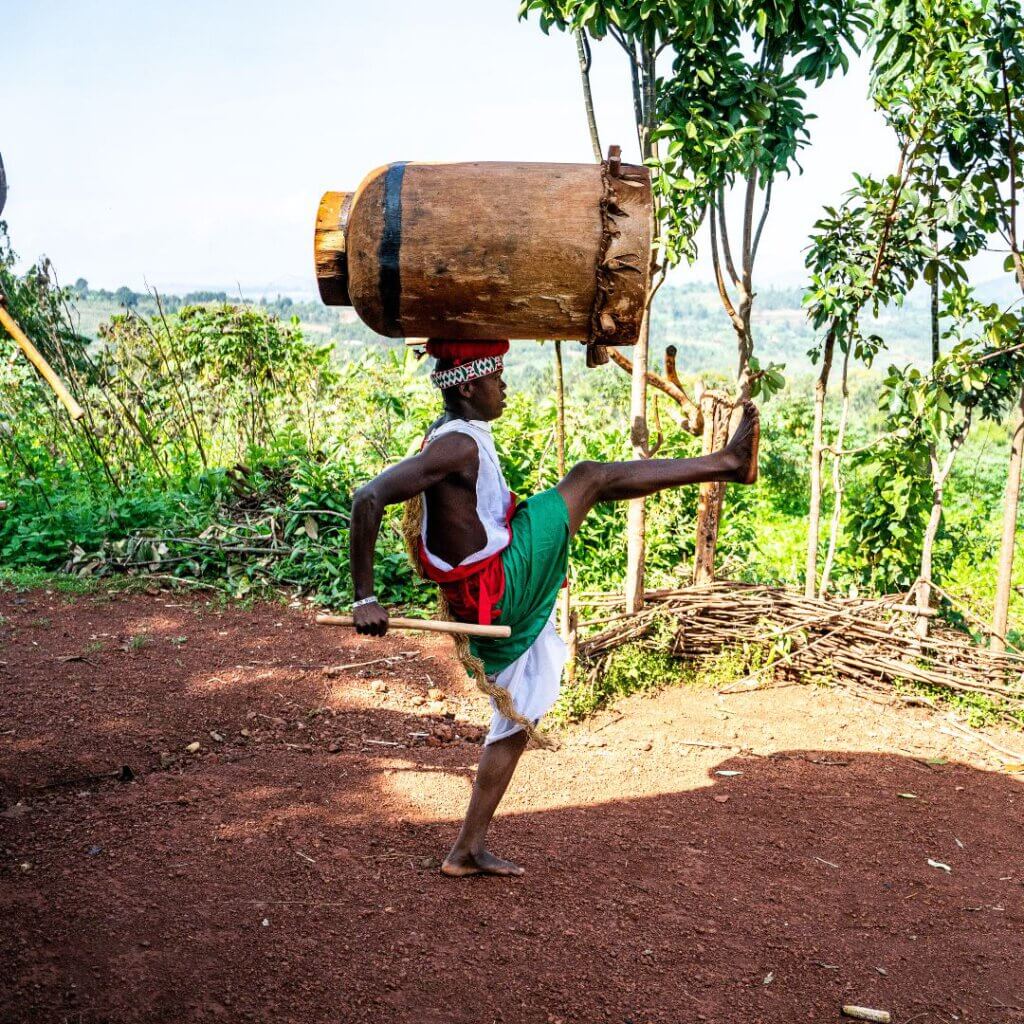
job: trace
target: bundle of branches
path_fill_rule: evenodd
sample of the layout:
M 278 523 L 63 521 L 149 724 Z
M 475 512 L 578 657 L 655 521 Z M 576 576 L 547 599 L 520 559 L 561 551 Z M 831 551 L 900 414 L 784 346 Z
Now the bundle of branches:
M 657 621 L 669 619 L 672 631 L 672 653 L 684 660 L 700 660 L 728 648 L 748 650 L 752 673 L 738 685 L 754 686 L 778 677 L 820 678 L 868 696 L 872 691 L 892 694 L 894 685 L 984 697 L 1000 715 L 1019 724 L 1024 723 L 1024 653 L 1012 648 L 1002 653 L 981 645 L 969 634 L 936 622 L 927 637 L 919 637 L 913 627 L 919 609 L 897 594 L 875 599 L 856 598 L 819 600 L 790 589 L 719 580 L 711 585 L 647 592 L 645 610 L 635 615 L 615 614 L 589 622 L 606 628 L 580 641 L 577 652 L 585 670 L 600 671 L 609 654 L 619 646 L 648 637 Z M 599 606 L 614 607 L 614 602 L 595 595 L 585 599 Z

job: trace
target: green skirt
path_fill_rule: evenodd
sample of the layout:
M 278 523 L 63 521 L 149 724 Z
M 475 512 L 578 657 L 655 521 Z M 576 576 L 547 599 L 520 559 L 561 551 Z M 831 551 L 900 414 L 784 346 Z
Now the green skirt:
M 505 577 L 505 589 L 494 624 L 511 626 L 510 638 L 471 638 L 471 650 L 483 662 L 488 675 L 496 674 L 516 660 L 532 645 L 550 617 L 567 572 L 569 541 L 569 512 L 560 492 L 554 488 L 534 495 L 518 506 L 511 521 L 512 541 L 501 554 Z

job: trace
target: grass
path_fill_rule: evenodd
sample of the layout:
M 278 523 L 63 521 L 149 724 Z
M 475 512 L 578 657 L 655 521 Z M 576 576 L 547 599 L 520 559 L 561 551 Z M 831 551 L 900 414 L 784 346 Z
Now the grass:
M 715 655 L 698 661 L 683 661 L 669 653 L 675 635 L 671 619 L 656 619 L 649 635 L 643 639 L 623 646 L 610 653 L 602 669 L 570 686 L 565 686 L 551 714 L 557 726 L 579 721 L 631 694 L 658 690 L 666 686 L 677 685 L 718 688 L 746 677 L 763 663 L 766 653 L 761 647 L 753 649 L 748 645 L 726 648 Z
M 12 589 L 20 593 L 35 589 L 40 589 L 69 594 L 87 594 L 118 585 L 119 580 L 89 577 L 83 577 L 31 568 L 20 568 L 0 567 L 0 589 Z
M 980 728 L 1006 722 L 1016 729 L 1024 729 L 1024 711 L 1006 711 L 999 702 L 984 694 L 953 691 L 945 688 L 915 681 L 898 681 L 893 685 L 894 692 L 924 697 L 936 703 L 954 709 L 962 715 L 971 728 Z

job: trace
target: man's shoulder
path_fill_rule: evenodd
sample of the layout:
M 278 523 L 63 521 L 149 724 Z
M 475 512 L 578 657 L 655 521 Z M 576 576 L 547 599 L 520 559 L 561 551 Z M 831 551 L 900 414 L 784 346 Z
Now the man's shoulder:
M 468 461 L 476 462 L 478 452 L 477 443 L 471 435 L 461 430 L 451 429 L 437 436 L 430 438 L 424 450 L 424 454 L 453 464 L 453 468 L 460 468 L 466 465 Z

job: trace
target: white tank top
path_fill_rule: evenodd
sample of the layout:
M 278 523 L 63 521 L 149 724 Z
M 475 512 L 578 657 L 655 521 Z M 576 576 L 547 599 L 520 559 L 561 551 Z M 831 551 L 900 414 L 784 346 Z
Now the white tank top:
M 474 439 L 478 448 L 478 469 L 476 485 L 476 512 L 485 530 L 486 540 L 484 547 L 463 559 L 458 566 L 469 565 L 504 550 L 512 540 L 508 522 L 508 514 L 513 498 L 502 473 L 494 444 L 490 424 L 484 421 L 456 419 L 443 423 L 427 436 L 424 447 L 443 434 L 454 432 L 464 433 Z M 446 573 L 456 568 L 430 552 L 427 546 L 427 503 L 424 495 L 421 535 L 426 556 L 433 567 Z

